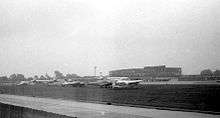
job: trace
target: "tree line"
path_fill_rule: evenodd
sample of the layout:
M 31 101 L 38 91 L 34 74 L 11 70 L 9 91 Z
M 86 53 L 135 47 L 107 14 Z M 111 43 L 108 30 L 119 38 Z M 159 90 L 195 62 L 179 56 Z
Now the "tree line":
M 47 74 L 38 76 L 39 75 L 35 75 L 32 77 L 27 77 L 27 78 L 22 74 L 12 74 L 8 77 L 6 76 L 2 76 L 0 77 L 0 81 L 9 81 L 7 80 L 12 81 L 20 81 L 33 80 L 37 79 L 38 80 L 45 80 L 49 79 L 47 80 L 54 79 L 69 79 L 73 78 L 77 78 L 81 77 L 76 74 L 69 74 L 69 73 L 65 75 L 61 72 L 57 70 L 55 71 L 54 72 L 54 77 L 52 77 Z
M 206 70 L 201 71 L 200 75 L 203 76 L 220 76 L 220 70 L 217 70 L 213 71 L 209 69 L 204 69 Z

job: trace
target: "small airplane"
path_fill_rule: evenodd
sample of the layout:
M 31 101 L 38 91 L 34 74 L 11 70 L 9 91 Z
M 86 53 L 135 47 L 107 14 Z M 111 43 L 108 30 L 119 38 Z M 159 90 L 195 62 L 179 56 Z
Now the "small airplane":
M 21 81 L 21 82 L 16 85 L 30 85 L 31 83 L 31 81 Z
M 112 88 L 133 88 L 137 87 L 137 85 L 141 82 L 143 81 L 141 80 L 116 80 L 114 83 L 113 81 Z
M 117 80 L 116 83 L 117 83 L 121 84 L 119 83 L 130 84 L 139 84 L 139 83 L 143 81 L 141 80 Z
M 32 80 L 33 83 L 48 84 L 51 83 L 58 81 L 56 80 L 52 79 L 54 80 L 50 79 L 52 80 Z
M 70 82 L 66 81 L 62 83 L 61 86 L 65 87 L 69 86 L 76 87 L 81 87 L 85 85 L 83 82 L 78 81 L 74 81 Z
M 54 82 L 54 80 L 33 80 L 29 81 L 22 81 L 16 85 L 28 85 L 41 84 L 46 84 Z

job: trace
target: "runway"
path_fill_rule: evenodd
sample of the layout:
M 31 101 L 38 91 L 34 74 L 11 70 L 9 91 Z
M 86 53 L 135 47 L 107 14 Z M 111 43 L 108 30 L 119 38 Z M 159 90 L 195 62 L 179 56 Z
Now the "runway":
M 34 97 L 20 96 L 14 95 L 0 94 L 0 102 L 6 104 L 34 109 L 53 113 L 63 115 L 80 118 L 219 118 L 220 116 L 220 115 L 207 114 L 201 113 L 190 112 L 176 111 L 162 110 L 154 109 L 142 108 L 123 106 L 119 106 L 100 104 L 81 102 L 60 99 L 42 98 Z

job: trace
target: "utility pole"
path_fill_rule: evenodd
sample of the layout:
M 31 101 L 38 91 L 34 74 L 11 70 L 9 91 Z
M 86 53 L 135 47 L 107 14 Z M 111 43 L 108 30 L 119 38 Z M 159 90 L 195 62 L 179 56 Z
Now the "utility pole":
M 94 76 L 96 76 L 96 72 L 97 66 L 95 66 L 94 69 Z

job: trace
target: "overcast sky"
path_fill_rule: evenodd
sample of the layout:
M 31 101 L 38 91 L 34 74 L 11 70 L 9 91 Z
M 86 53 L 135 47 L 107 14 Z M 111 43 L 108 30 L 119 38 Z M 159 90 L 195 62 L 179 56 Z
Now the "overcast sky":
M 143 67 L 149 65 L 162 65 L 182 67 L 184 74 L 196 74 L 205 69 L 220 69 L 220 0 L 0 0 L 0 75 L 9 75 L 13 73 L 21 73 L 27 76 L 39 75 L 47 73 L 52 75 L 55 70 L 59 70 L 64 73 L 75 73 L 81 75 L 93 75 L 95 66 L 99 67 L 97 71 L 106 74 L 111 70 L 124 68 Z

